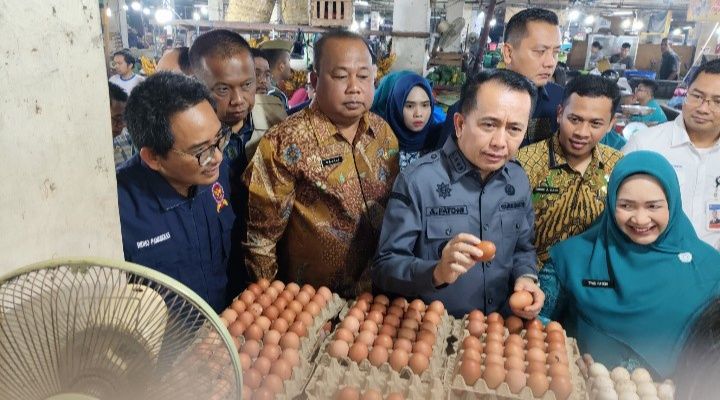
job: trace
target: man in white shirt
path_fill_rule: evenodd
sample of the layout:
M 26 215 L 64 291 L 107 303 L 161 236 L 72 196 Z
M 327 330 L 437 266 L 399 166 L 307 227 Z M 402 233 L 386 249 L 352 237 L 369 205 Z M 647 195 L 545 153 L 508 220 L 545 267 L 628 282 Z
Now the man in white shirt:
M 134 73 L 133 69 L 136 61 L 133 55 L 128 50 L 121 50 L 114 53 L 113 56 L 114 69 L 118 73 L 110 77 L 109 81 L 121 87 L 129 96 L 134 87 L 138 85 L 141 82 L 145 80 L 145 78 Z
M 624 153 L 640 150 L 650 150 L 662 154 L 675 168 L 681 188 L 683 205 L 683 209 L 692 222 L 699 237 L 720 251 L 720 225 L 711 223 L 715 214 L 720 207 L 720 60 L 714 60 L 701 66 L 690 82 L 685 103 L 679 116 L 674 120 L 645 130 L 633 136 L 623 149 Z

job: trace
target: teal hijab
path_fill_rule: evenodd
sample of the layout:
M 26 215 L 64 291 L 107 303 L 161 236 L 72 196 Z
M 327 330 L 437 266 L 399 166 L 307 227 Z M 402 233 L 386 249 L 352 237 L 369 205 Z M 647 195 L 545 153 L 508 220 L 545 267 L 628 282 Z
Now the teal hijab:
M 391 92 L 398 80 L 404 76 L 414 74 L 412 71 L 403 70 L 401 71 L 393 71 L 383 77 L 375 90 L 373 102 L 370 111 L 380 116 L 387 121 L 386 106 Z
M 596 224 L 585 232 L 562 242 L 552 248 L 550 253 L 560 283 L 571 299 L 566 324 L 570 335 L 576 337 L 583 352 L 588 352 L 597 360 L 611 367 L 631 358 L 637 359 L 658 376 L 664 378 L 672 374 L 690 325 L 709 300 L 716 295 L 720 274 L 720 253 L 698 238 L 690 221 L 683 211 L 679 186 L 674 169 L 661 155 L 651 152 L 639 151 L 628 154 L 617 163 L 610 177 L 605 211 Z M 614 216 L 618 189 L 627 178 L 637 174 L 646 174 L 655 178 L 664 189 L 670 214 L 668 225 L 654 243 L 647 245 L 633 243 L 618 227 Z

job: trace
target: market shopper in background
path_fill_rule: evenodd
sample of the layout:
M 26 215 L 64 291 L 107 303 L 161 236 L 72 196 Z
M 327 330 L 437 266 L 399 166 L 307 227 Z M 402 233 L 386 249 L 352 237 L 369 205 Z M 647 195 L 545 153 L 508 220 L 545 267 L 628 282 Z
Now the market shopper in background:
M 265 56 L 268 61 L 272 78 L 272 82 L 270 90 L 268 94 L 278 97 L 281 101 L 286 109 L 288 109 L 288 100 L 287 96 L 282 90 L 286 81 L 292 78 L 292 70 L 290 65 L 291 53 L 293 46 L 293 42 L 282 40 L 270 40 L 260 44 L 259 48 L 262 50 Z
M 251 51 L 255 67 L 256 85 L 256 94 L 267 95 L 271 87 L 272 77 L 269 65 L 267 58 L 262 50 L 254 48 L 252 48 Z
M 630 369 L 641 366 L 650 369 L 657 381 L 669 377 L 673 372 L 690 324 L 709 300 L 717 296 L 720 282 L 720 254 L 697 237 L 689 220 L 682 210 L 680 187 L 673 168 L 659 153 L 640 151 L 626 156 L 618 162 L 610 178 L 605 212 L 597 223 L 585 232 L 553 246 L 550 251 L 550 258 L 540 273 L 541 286 L 548 297 L 540 316 L 562 322 L 569 336 L 576 337 L 581 351 L 592 355 L 595 360 L 609 366 L 623 366 Z
M 124 114 L 126 107 L 128 96 L 121 87 L 109 82 L 111 125 L 114 154 L 114 161 L 116 167 L 131 158 L 137 152 L 133 145 L 132 140 L 126 128 Z
M 604 53 L 602 52 L 603 46 L 598 41 L 594 41 L 591 45 L 588 68 L 591 70 L 595 68 L 598 61 L 604 58 Z
M 449 313 L 458 319 L 475 308 L 487 313 L 498 311 L 506 315 L 510 312 L 507 301 L 513 290 L 525 290 L 533 293 L 534 303 L 518 314 L 524 318 L 534 318 L 542 306 L 545 297 L 537 285 L 535 250 L 533 246 L 533 213 L 528 176 L 513 159 L 524 137 L 536 92 L 533 84 L 521 75 L 508 70 L 498 70 L 491 73 L 485 72 L 470 78 L 463 87 L 460 103 L 461 112 L 454 115 L 456 133 L 446 141 L 442 149 L 426 155 L 405 169 L 395 181 L 385 214 L 377 253 L 372 268 L 373 282 L 377 289 L 395 295 L 420 298 L 427 303 L 436 300 L 442 301 Z M 492 261 L 480 262 L 483 252 L 475 246 L 482 240 L 493 242 L 498 248 Z
M 166 51 L 158 61 L 157 66 L 157 71 L 166 71 L 178 73 L 190 76 L 192 73 L 189 57 L 189 47 L 178 47 Z
M 136 60 L 134 56 L 127 50 L 121 50 L 113 54 L 113 68 L 117 73 L 109 78 L 109 81 L 119 86 L 129 95 L 130 95 L 135 86 L 136 86 L 146 78 L 134 73 L 134 67 Z
M 625 154 L 638 150 L 650 150 L 662 154 L 675 169 L 681 186 L 683 209 L 692 222 L 699 237 L 720 251 L 720 228 L 710 223 L 714 211 L 720 208 L 720 60 L 714 60 L 701 66 L 690 81 L 686 99 L 682 112 L 675 120 L 649 128 L 632 136 L 623 150 Z
M 573 79 L 565 88 L 563 101 L 557 113 L 558 133 L 550 138 L 523 148 L 519 152 L 517 158 L 529 176 L 535 215 L 535 244 L 540 268 L 547 259 L 550 246 L 585 231 L 603 211 L 607 187 L 607 180 L 616 163 L 622 156 L 621 152 L 598 143 L 615 124 L 614 111 L 620 101 L 620 91 L 616 84 L 610 80 L 594 75 L 585 75 Z
M 563 88 L 550 81 L 555 71 L 562 42 L 558 18 L 554 12 L 539 8 L 530 8 L 521 11 L 511 17 L 505 28 L 504 39 L 504 44 L 502 48 L 503 59 L 508 69 L 523 75 L 532 81 L 537 87 L 538 95 L 524 141 L 522 146 L 541 141 L 549 137 L 557 131 L 557 109 L 562 99 Z M 452 115 L 458 111 L 460 105 L 457 103 L 448 110 L 447 117 L 443 130 L 443 136 L 437 146 L 441 147 L 445 139 L 454 133 L 453 119 Z
M 662 55 L 660 67 L 657 76 L 657 80 L 675 80 L 679 79 L 680 57 L 673 51 L 667 38 L 663 38 L 660 46 Z
M 194 79 L 176 73 L 160 72 L 149 78 L 135 89 L 126 107 L 127 126 L 133 141 L 140 151 L 117 171 L 118 196 L 124 256 L 126 260 L 149 267 L 180 281 L 204 299 L 218 312 L 229 304 L 227 271 L 231 245 L 230 234 L 235 218 L 228 201 L 230 197 L 227 164 L 223 162 L 222 151 L 228 142 L 229 132 L 222 126 L 213 109 L 213 98 L 207 89 Z
M 249 213 L 246 249 L 246 262 L 256 278 L 278 279 L 316 286 L 326 285 L 345 298 L 353 298 L 359 293 L 370 289 L 368 270 L 370 259 L 376 248 L 378 233 L 390 189 L 398 170 L 398 143 L 389 126 L 379 117 L 369 112 L 374 90 L 374 69 L 369 51 L 361 36 L 347 31 L 333 31 L 325 34 L 314 46 L 315 71 L 312 78 L 317 93 L 311 105 L 270 130 L 261 140 L 256 153 L 244 175 L 244 180 L 249 189 Z
M 642 122 L 651 125 L 667 122 L 667 117 L 657 101 L 654 98 L 654 94 L 658 84 L 653 80 L 647 79 L 643 79 L 636 86 L 633 93 L 633 102 L 634 102 L 640 105 L 652 108 L 653 110 L 650 114 L 644 115 L 637 114 L 630 117 L 630 121 L 637 122 Z
M 627 42 L 624 42 L 621 47 L 620 52 L 615 54 L 610 57 L 609 62 L 612 64 L 623 64 L 625 67 L 625 69 L 633 69 L 634 63 L 632 57 L 630 54 L 631 44 Z

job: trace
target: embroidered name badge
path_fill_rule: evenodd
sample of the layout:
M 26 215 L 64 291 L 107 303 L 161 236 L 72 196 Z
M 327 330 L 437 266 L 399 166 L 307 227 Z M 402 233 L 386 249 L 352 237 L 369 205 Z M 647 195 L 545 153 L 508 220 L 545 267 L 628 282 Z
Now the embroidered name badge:
M 467 206 L 463 205 L 459 205 L 457 206 L 450 206 L 428 207 L 426 209 L 426 216 L 436 216 L 459 215 L 467 215 L 468 211 Z
M 218 213 L 226 206 L 228 205 L 228 201 L 224 198 L 224 189 L 219 182 L 215 182 L 212 187 L 212 193 L 213 197 L 217 204 L 216 208 Z
M 341 163 L 343 161 L 343 157 L 341 156 L 336 156 L 327 159 L 323 159 L 321 164 L 325 167 L 326 167 Z
M 168 240 L 171 238 L 170 232 L 167 232 L 152 238 L 136 242 L 136 244 L 138 249 L 142 249 L 150 246 L 155 245 Z
M 585 287 L 594 288 L 614 288 L 614 283 L 608 280 L 583 279 L 581 284 Z
M 542 186 L 540 186 L 533 189 L 533 193 L 536 194 L 558 194 L 560 191 L 560 189 L 556 187 Z
M 519 201 L 511 202 L 506 202 L 501 204 L 500 207 L 501 210 L 508 210 L 521 208 L 525 208 L 525 203 L 524 199 Z

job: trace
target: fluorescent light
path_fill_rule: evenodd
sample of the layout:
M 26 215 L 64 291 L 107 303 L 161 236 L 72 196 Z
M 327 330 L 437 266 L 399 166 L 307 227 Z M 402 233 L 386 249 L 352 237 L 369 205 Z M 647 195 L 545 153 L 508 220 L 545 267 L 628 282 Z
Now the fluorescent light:
M 166 24 L 173 19 L 173 15 L 171 10 L 164 8 L 160 8 L 158 9 L 157 9 L 154 15 L 156 22 L 161 25 L 165 25 Z
M 123 4 L 122 7 L 124 11 L 128 11 L 129 7 L 125 4 Z
M 369 5 L 368 1 L 362 0 L 357 0 L 359 1 L 355 1 L 354 5 L 356 6 L 365 7 L 369 7 Z
M 636 20 L 633 24 L 632 26 L 633 30 L 637 31 L 641 30 L 644 26 L 644 24 L 642 20 Z
M 611 15 L 616 16 L 622 16 L 633 15 L 634 13 L 633 11 L 629 10 L 625 10 L 621 11 L 616 11 L 611 14 Z
M 587 25 L 592 25 L 595 21 L 595 17 L 592 15 L 588 15 L 584 20 L 584 24 Z
M 164 25 L 164 30 L 165 30 L 167 35 L 170 36 L 171 36 L 173 32 L 172 31 L 172 26 L 168 25 L 166 25 L 165 27 Z
M 628 29 L 630 28 L 632 24 L 632 20 L 630 19 L 624 19 L 621 24 L 621 27 L 624 29 Z
M 579 18 L 580 14 L 581 13 L 577 10 L 573 9 L 568 13 L 568 19 L 571 21 L 575 21 Z
M 110 7 L 106 7 L 105 12 L 106 16 L 110 18 L 112 17 L 112 11 Z
M 493 27 L 497 24 L 497 22 L 496 18 L 493 18 L 490 22 L 490 26 Z
M 142 14 L 149 15 L 150 15 L 150 9 L 146 7 L 144 8 L 143 8 L 142 12 L 144 13 Z
M 690 26 L 685 26 L 681 29 L 687 31 L 688 31 L 693 28 Z
M 357 32 L 359 30 L 359 26 L 357 22 L 358 21 L 353 21 L 350 27 L 350 31 L 355 32 Z
M 682 30 L 679 28 L 677 28 L 673 30 L 673 35 L 678 35 L 682 34 Z
M 364 30 L 365 28 L 366 30 L 367 25 L 368 24 L 364 21 L 363 20 L 360 24 L 360 29 Z
M 131 8 L 135 11 L 140 11 L 142 8 L 141 4 L 137 1 L 133 1 L 131 4 Z
M 200 10 L 202 14 L 203 15 L 207 16 L 208 14 L 208 10 L 207 6 L 202 6 L 200 9 Z
M 193 16 L 192 14 L 193 20 L 197 20 L 196 21 L 201 19 L 201 17 L 199 13 L 197 12 L 193 12 Z

